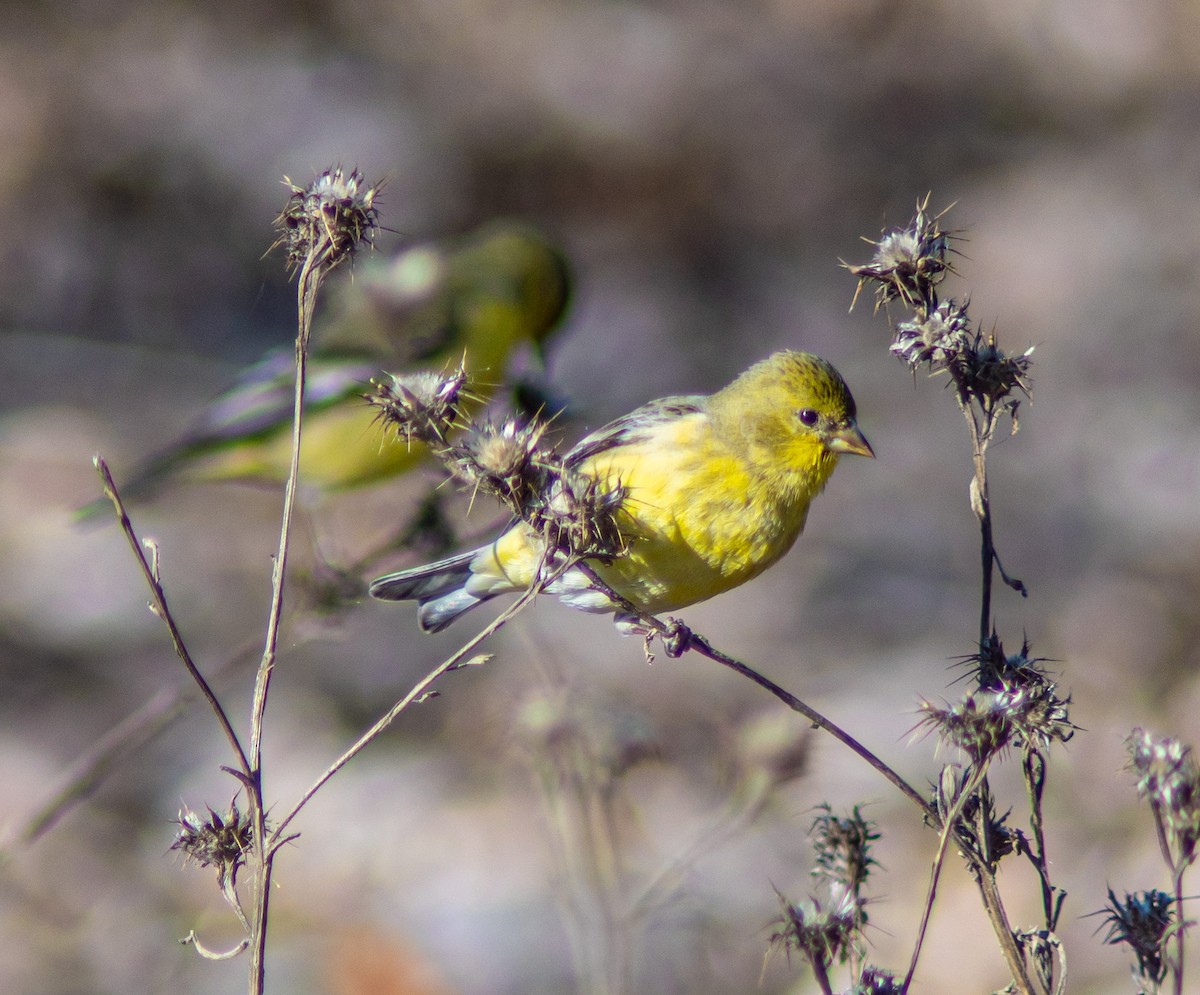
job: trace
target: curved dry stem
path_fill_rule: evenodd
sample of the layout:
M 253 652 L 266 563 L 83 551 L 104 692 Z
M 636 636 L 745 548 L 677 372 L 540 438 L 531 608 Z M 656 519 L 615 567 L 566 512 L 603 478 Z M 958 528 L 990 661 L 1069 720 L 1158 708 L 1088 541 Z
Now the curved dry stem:
M 199 955 L 207 960 L 220 961 L 233 959 L 245 951 L 249 945 L 249 938 L 243 938 L 238 944 L 226 951 L 218 951 L 207 948 L 201 942 L 195 931 L 193 930 L 180 940 L 180 944 L 193 946 Z

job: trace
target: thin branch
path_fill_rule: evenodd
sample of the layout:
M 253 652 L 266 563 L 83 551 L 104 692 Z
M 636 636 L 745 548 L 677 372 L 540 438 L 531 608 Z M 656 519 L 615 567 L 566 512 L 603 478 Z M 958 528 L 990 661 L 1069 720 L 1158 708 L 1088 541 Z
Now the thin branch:
M 542 568 L 537 571 L 539 579 L 527 589 L 499 616 L 448 658 L 434 668 L 419 681 L 352 745 L 326 769 L 306 791 L 273 831 L 267 847 L 273 853 L 283 844 L 282 833 L 299 812 L 326 782 L 384 731 L 410 704 L 423 700 L 432 684 L 444 674 L 460 666 L 479 645 L 526 607 L 550 584 L 574 565 L 568 558 L 548 575 L 541 578 Z
M 175 651 L 212 709 L 237 758 L 239 768 L 246 777 L 251 776 L 251 766 L 225 711 L 209 684 L 193 661 L 171 612 L 159 577 L 157 559 L 153 565 L 147 560 L 142 543 L 138 538 L 107 464 L 98 454 L 92 460 L 104 483 L 104 495 L 112 501 L 124 533 L 152 593 L 151 609 L 166 624 Z
M 947 845 L 952 834 L 957 834 L 957 824 L 966 803 L 986 775 L 986 765 L 973 770 L 971 776 L 962 786 L 940 830 L 938 845 L 932 865 L 926 897 L 910 962 L 901 990 L 907 992 L 914 976 L 932 912 L 941 871 L 944 865 Z
M 887 764 L 857 740 L 810 706 L 744 663 L 712 647 L 704 637 L 692 633 L 685 646 L 748 678 L 768 691 L 793 710 L 803 715 L 816 728 L 822 729 L 849 748 L 885 778 L 920 809 L 923 815 L 936 826 L 937 820 L 936 813 L 923 796 Z
M 306 384 L 308 344 L 316 298 L 323 275 L 323 269 L 315 263 L 317 252 L 307 257 L 298 279 L 299 329 L 295 346 L 296 366 L 291 461 L 285 489 L 279 544 L 272 575 L 272 593 L 265 645 L 256 681 L 252 709 L 250 759 L 255 777 L 260 773 L 262 727 L 271 678 L 276 657 L 283 602 L 285 572 L 296 494 L 298 486 L 303 412 Z
M 198 689 L 189 683 L 175 689 L 162 689 L 114 726 L 80 755 L 60 778 L 56 789 L 23 824 L 8 835 L 12 843 L 0 848 L 0 855 L 9 856 L 13 845 L 30 846 L 50 830 L 75 807 L 91 797 L 122 760 L 145 746 L 186 712 L 198 697 Z M 255 642 L 237 651 L 213 672 L 213 680 L 219 680 L 245 662 L 259 643 Z
M 669 656 L 676 657 L 688 650 L 692 650 L 741 674 L 768 691 L 789 707 L 809 720 L 813 727 L 822 729 L 849 748 L 867 762 L 920 808 L 924 816 L 936 825 L 937 815 L 931 805 L 895 771 L 866 747 L 810 706 L 746 664 L 714 648 L 707 640 L 676 620 L 666 623 L 642 612 L 631 602 L 616 592 L 584 561 L 577 566 L 598 590 L 602 591 L 624 613 L 634 615 L 651 630 L 651 636 L 659 635 Z

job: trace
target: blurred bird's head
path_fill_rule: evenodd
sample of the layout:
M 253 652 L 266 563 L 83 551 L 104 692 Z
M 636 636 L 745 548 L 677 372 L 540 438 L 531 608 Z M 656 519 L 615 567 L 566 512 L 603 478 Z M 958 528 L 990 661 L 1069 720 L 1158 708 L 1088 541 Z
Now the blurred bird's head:
M 564 255 L 532 226 L 516 221 L 493 221 L 460 238 L 414 245 L 389 260 L 369 258 L 356 267 L 351 280 L 343 281 L 333 297 L 320 340 L 322 351 L 374 356 L 386 364 L 415 364 L 434 366 L 460 362 L 465 354 L 468 370 L 495 382 L 501 380 L 514 350 L 527 341 L 541 359 L 543 344 L 559 325 L 570 297 L 570 275 Z

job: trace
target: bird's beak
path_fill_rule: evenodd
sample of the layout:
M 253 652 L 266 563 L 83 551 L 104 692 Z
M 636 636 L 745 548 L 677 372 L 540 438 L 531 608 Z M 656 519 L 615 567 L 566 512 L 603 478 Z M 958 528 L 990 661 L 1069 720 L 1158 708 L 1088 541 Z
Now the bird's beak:
M 832 434 L 827 447 L 832 451 L 839 454 L 855 454 L 871 458 L 875 457 L 874 451 L 854 421 L 851 420 Z

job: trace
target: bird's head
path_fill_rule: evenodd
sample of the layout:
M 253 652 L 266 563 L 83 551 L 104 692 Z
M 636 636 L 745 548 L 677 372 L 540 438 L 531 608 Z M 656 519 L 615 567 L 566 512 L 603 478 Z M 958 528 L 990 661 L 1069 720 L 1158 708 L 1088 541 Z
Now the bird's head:
M 810 353 L 781 351 L 752 367 L 710 400 L 713 416 L 738 425 L 737 431 L 755 455 L 754 462 L 805 478 L 805 487 L 821 488 L 842 454 L 874 457 L 874 452 L 858 426 L 856 404 L 843 378 L 830 363 Z

